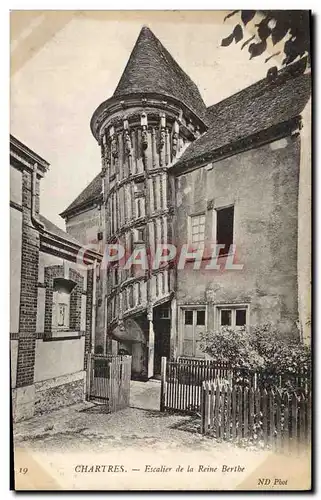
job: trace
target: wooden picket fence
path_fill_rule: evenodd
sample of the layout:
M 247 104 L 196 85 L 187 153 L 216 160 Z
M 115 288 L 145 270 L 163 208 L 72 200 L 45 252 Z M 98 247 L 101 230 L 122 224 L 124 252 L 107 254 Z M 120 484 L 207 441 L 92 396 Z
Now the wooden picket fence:
M 277 448 L 289 449 L 293 446 L 308 445 L 311 441 L 311 391 L 307 394 L 278 390 L 249 387 L 233 386 L 226 382 L 217 380 L 213 382 L 204 381 L 202 385 L 201 422 L 201 430 L 203 434 L 209 434 L 218 439 L 227 440 L 236 440 L 247 439 L 255 441 L 259 441 Z
M 89 354 L 87 366 L 87 400 L 106 404 L 109 412 L 115 412 L 129 406 L 131 370 L 131 356 L 123 356 L 105 355 Z
M 227 363 L 214 363 L 210 360 L 197 360 L 189 358 L 179 358 L 174 361 L 167 361 L 167 357 L 162 357 L 161 373 L 161 396 L 160 411 L 170 410 L 188 413 L 192 413 L 200 411 L 201 405 L 202 384 L 204 380 L 213 380 L 218 377 L 227 379 L 231 376 L 230 365 Z
M 263 388 L 269 389 L 274 388 L 293 390 L 300 392 L 307 393 L 311 391 L 311 373 L 308 369 L 301 367 L 296 370 L 296 372 L 280 372 L 268 370 L 254 371 L 238 367 L 233 367 L 232 370 L 231 380 L 233 385 L 239 385 L 243 387 Z

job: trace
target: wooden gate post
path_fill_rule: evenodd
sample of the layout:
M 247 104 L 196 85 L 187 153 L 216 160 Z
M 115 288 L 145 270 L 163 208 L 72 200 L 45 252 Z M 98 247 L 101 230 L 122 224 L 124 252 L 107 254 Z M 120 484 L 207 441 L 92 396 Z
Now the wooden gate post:
M 167 358 L 162 356 L 161 361 L 161 386 L 160 405 L 160 410 L 162 413 L 165 409 L 166 388 L 166 366 Z
M 89 401 L 90 399 L 91 387 L 92 369 L 92 357 L 91 353 L 88 353 L 87 367 L 86 382 L 86 400 Z

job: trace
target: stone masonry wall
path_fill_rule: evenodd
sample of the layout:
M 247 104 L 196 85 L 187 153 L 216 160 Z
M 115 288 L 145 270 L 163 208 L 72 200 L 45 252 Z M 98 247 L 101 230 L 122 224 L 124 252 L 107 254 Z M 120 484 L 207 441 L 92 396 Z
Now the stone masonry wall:
M 84 393 L 84 380 L 82 377 L 81 379 L 42 390 L 36 387 L 35 402 L 35 414 L 42 414 L 66 406 L 83 401 Z
M 213 309 L 215 305 L 244 303 L 250 305 L 250 324 L 261 324 L 269 321 L 278 326 L 281 335 L 286 332 L 297 337 L 298 333 L 296 324 L 298 317 L 297 282 L 297 221 L 300 137 L 288 137 L 217 162 L 176 178 L 176 242 L 179 246 L 187 241 L 188 225 L 188 216 L 202 212 L 206 217 L 206 242 L 213 241 L 215 229 L 214 218 L 216 209 L 234 204 L 234 242 L 236 246 L 236 261 L 244 265 L 243 270 L 235 271 L 209 271 L 204 269 L 192 270 L 193 263 L 188 264 L 177 273 L 177 305 L 206 304 L 212 312 L 208 315 L 209 328 L 214 328 Z

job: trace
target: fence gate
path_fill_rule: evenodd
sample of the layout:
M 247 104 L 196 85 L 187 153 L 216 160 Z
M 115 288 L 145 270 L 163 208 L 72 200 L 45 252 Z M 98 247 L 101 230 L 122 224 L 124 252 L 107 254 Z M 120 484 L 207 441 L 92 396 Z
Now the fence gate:
M 110 412 L 115 412 L 129 406 L 131 370 L 131 356 L 121 356 L 105 355 L 89 354 L 88 358 L 87 373 L 87 400 L 99 402 L 108 405 Z
M 181 357 L 174 361 L 167 361 L 167 357 L 162 357 L 161 392 L 160 411 L 170 410 L 191 413 L 197 413 L 201 411 L 202 382 L 206 380 L 213 380 L 217 378 L 228 378 L 231 376 L 230 365 L 227 363 L 218 363 L 208 360 L 185 358 Z

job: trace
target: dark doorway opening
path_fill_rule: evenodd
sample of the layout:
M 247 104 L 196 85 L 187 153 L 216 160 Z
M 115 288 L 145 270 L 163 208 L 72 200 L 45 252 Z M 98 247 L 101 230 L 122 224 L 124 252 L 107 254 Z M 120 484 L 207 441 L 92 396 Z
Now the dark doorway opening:
M 154 332 L 155 336 L 154 353 L 154 376 L 158 377 L 161 373 L 161 358 L 164 356 L 168 358 L 170 357 L 170 332 L 171 320 L 170 316 L 171 312 L 170 301 L 163 304 L 154 308 L 153 321 Z

